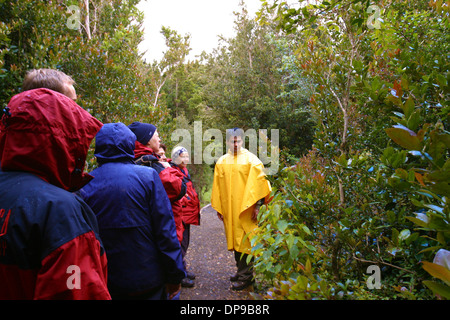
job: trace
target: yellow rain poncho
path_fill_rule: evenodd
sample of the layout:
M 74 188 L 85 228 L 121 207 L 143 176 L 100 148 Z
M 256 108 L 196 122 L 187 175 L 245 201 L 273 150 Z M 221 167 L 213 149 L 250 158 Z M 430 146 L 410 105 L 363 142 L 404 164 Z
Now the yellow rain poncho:
M 271 186 L 263 171 L 263 164 L 257 157 L 243 148 L 235 155 L 229 152 L 220 158 L 217 162 L 215 167 L 211 203 L 212 207 L 223 216 L 223 219 L 227 241 L 228 250 L 234 250 L 239 252 L 248 253 L 251 248 L 249 237 L 245 238 L 246 234 L 250 234 L 257 227 L 256 223 L 252 220 L 252 213 L 256 202 L 263 198 L 268 199 L 271 191 Z

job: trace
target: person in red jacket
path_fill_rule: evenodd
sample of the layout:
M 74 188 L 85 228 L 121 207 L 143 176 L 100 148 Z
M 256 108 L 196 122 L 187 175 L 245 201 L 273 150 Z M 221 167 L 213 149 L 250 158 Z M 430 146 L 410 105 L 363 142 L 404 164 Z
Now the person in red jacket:
M 186 183 L 186 193 L 182 200 L 182 217 L 184 230 L 183 235 L 183 239 L 181 243 L 182 254 L 183 256 L 183 261 L 186 267 L 185 257 L 190 243 L 190 225 L 200 225 L 200 203 L 198 195 L 195 189 L 187 168 L 187 164 L 189 163 L 189 154 L 186 148 L 179 146 L 173 149 L 171 156 L 171 159 L 173 163 L 173 168 L 176 168 L 183 176 Z M 186 270 L 187 277 L 193 280 L 196 278 L 194 274 Z
M 0 299 L 111 299 L 107 286 L 107 261 L 103 246 L 98 234 L 97 222 L 94 214 L 88 205 L 74 193 L 93 178 L 83 171 L 90 143 L 103 124 L 79 106 L 67 95 L 69 82 L 62 81 L 54 89 L 40 88 L 25 91 L 13 97 L 4 111 L 0 123 L 0 262 Z M 56 73 L 41 70 L 36 73 L 44 78 Z

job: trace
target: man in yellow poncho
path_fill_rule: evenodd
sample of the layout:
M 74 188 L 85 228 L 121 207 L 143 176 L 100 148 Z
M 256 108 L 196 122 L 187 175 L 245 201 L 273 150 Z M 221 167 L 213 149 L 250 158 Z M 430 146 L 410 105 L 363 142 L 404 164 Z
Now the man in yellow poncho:
M 242 290 L 253 283 L 252 263 L 247 264 L 247 256 L 251 249 L 250 240 L 252 232 L 257 226 L 257 216 L 259 212 L 259 207 L 268 200 L 272 188 L 263 171 L 264 167 L 261 161 L 253 154 L 246 149 L 242 148 L 244 136 L 243 129 L 236 128 L 227 130 L 227 137 L 228 153 L 218 159 L 215 167 L 211 203 L 212 207 L 217 211 L 219 217 L 224 223 L 228 250 L 234 250 L 237 269 L 237 273 L 229 279 L 234 282 L 231 289 Z

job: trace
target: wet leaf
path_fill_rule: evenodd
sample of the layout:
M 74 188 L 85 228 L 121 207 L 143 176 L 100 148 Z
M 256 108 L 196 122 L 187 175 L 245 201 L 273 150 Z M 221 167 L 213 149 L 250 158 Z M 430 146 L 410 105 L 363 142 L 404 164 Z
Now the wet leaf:
M 389 137 L 396 143 L 402 147 L 408 150 L 421 150 L 421 143 L 416 134 L 411 130 L 403 126 L 396 126 L 392 128 L 389 128 L 385 130 Z

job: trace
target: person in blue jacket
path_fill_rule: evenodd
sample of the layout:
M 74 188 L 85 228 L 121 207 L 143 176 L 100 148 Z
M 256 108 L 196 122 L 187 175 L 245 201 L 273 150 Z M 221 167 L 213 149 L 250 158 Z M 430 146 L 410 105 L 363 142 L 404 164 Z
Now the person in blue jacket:
M 170 202 L 157 172 L 152 168 L 136 165 L 133 161 L 136 136 L 124 123 L 110 123 L 103 126 L 96 137 L 95 154 L 99 167 L 89 173 L 95 178 L 80 190 L 80 195 L 96 214 L 100 233 L 108 259 L 108 286 L 112 299 L 172 299 L 180 292 L 182 279 L 186 276 L 182 260 L 180 244 L 177 238 Z

